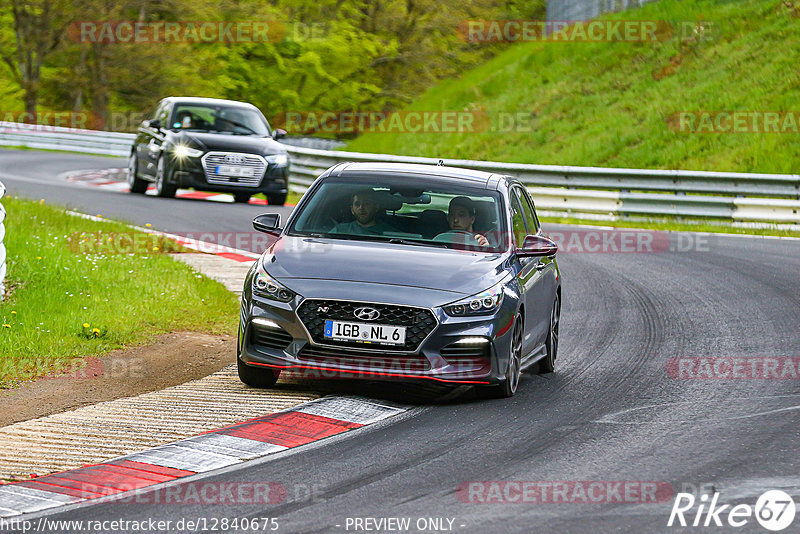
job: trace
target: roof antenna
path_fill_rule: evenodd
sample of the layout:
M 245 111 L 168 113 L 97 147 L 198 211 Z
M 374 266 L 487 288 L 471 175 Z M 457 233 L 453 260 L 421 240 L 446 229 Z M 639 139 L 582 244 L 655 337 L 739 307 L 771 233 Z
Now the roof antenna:
M 438 166 L 444 166 L 444 162 L 443 159 L 439 159 L 437 165 Z

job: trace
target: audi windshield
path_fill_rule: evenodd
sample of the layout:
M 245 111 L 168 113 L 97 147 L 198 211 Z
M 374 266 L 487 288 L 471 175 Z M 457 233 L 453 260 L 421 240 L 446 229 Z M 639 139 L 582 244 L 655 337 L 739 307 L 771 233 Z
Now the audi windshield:
M 189 103 L 176 103 L 168 127 L 173 130 L 197 131 L 240 135 L 270 136 L 269 128 L 265 120 L 256 110 L 241 106 L 218 105 Z

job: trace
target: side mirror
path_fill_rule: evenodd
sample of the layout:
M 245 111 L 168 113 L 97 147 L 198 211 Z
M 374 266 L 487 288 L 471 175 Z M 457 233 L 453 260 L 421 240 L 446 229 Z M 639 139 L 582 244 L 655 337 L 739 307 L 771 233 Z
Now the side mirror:
M 160 120 L 156 119 L 153 119 L 148 122 L 149 127 L 154 129 L 159 130 L 161 129 L 161 125 Z
M 273 139 L 277 140 L 280 139 L 285 138 L 287 133 L 285 130 L 279 128 L 274 130 L 273 131 Z
M 541 234 L 534 235 L 527 235 L 521 248 L 517 249 L 517 255 L 524 257 L 536 257 L 553 256 L 557 253 L 558 245 L 550 238 Z
M 253 220 L 253 226 L 255 230 L 271 234 L 276 234 L 280 224 L 280 214 L 274 213 L 269 213 L 267 214 L 263 214 L 256 216 Z

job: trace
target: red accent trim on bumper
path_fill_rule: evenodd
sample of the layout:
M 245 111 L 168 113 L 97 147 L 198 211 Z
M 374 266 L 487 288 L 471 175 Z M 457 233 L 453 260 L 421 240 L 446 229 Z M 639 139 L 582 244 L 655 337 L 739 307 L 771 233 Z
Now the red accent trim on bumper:
M 495 338 L 499 337 L 505 334 L 512 326 L 514 322 L 515 317 L 513 315 L 512 318 L 510 322 L 498 332 L 495 336 Z
M 272 368 L 283 369 L 304 369 L 326 371 L 331 371 L 361 375 L 380 376 L 402 378 L 427 379 L 446 383 L 465 384 L 481 384 L 488 385 L 491 383 L 487 381 L 462 380 L 454 379 L 445 379 L 422 375 L 411 375 L 399 373 L 388 373 L 368 371 L 357 371 L 332 368 L 301 365 L 288 365 L 284 366 L 257 362 L 244 362 L 250 365 L 255 365 Z

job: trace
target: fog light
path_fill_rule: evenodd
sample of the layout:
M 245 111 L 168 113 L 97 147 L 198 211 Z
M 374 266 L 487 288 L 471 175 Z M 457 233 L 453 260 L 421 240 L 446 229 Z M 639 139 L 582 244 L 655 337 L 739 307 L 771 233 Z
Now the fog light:
M 272 328 L 280 328 L 280 325 L 273 321 L 269 319 L 258 317 L 252 319 L 252 323 L 256 324 L 260 326 L 264 326 Z
M 475 336 L 476 337 L 466 337 L 462 338 L 454 343 L 460 345 L 477 345 L 489 343 L 488 339 L 483 337 L 479 337 Z

